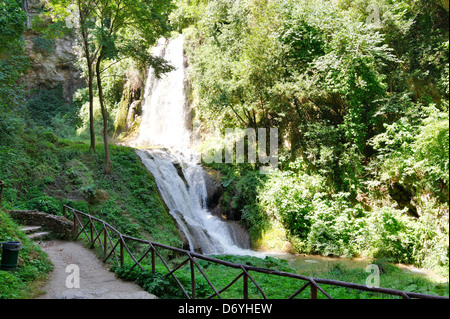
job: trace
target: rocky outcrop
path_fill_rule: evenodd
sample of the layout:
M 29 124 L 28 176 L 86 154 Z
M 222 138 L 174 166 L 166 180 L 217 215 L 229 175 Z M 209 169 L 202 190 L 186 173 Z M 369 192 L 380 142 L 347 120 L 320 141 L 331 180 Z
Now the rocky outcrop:
M 110 196 L 108 192 L 106 190 L 102 189 L 96 189 L 94 193 L 89 195 L 88 197 L 88 201 L 91 205 L 102 204 L 106 203 L 110 198 Z
M 208 167 L 204 167 L 205 175 L 205 183 L 207 191 L 207 207 L 210 212 L 215 215 L 225 220 L 232 221 L 240 221 L 242 216 L 242 212 L 234 208 L 234 202 L 232 198 L 230 205 L 223 205 L 224 188 L 222 184 L 222 179 L 223 175 L 219 172 Z
M 226 212 L 220 204 L 221 202 L 224 191 L 221 183 L 221 179 L 222 175 L 217 171 L 214 170 L 207 167 L 204 167 L 205 176 L 204 176 L 207 193 L 207 207 L 210 212 L 218 216 L 226 219 Z
M 84 86 L 84 82 L 81 77 L 81 73 L 75 64 L 78 59 L 79 53 L 77 48 L 76 37 L 74 33 L 54 40 L 50 39 L 46 39 L 41 35 L 31 30 L 31 25 L 33 20 L 44 8 L 44 0 L 25 0 L 25 9 L 28 19 L 28 29 L 23 36 L 25 43 L 25 51 L 30 60 L 30 67 L 28 73 L 22 78 L 22 83 L 29 92 L 42 89 L 51 89 L 61 85 L 63 89 L 63 96 L 66 102 L 70 102 L 76 90 Z
M 119 110 L 119 114 L 116 122 L 114 136 L 117 137 L 123 133 L 126 136 L 131 136 L 139 124 L 137 120 L 141 117 L 142 111 L 143 89 L 144 84 L 143 77 L 137 70 L 129 70 L 127 73 L 127 80 L 125 84 Z

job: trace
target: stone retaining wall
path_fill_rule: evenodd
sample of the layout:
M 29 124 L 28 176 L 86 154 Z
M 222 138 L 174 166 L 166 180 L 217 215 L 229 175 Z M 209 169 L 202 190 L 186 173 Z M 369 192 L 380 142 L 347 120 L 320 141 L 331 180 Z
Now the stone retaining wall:
M 20 211 L 17 210 L 13 211 L 9 211 L 9 215 L 15 220 L 21 224 L 25 225 L 34 226 L 40 226 L 46 230 L 52 232 L 53 237 L 58 239 L 62 239 L 66 240 L 70 238 L 73 230 L 73 222 L 64 217 L 52 215 L 44 213 L 37 211 Z

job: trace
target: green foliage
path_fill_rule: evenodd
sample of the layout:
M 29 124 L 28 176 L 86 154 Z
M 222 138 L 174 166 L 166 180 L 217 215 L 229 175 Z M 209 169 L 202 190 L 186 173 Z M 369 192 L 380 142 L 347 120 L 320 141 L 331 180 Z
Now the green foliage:
M 17 0 L 2 0 L 0 3 L 0 42 L 6 44 L 14 41 L 20 38 L 25 28 L 26 15 L 19 4 Z M 2 47 L 0 52 L 4 53 L 2 52 L 7 48 Z
M 320 179 L 304 175 L 301 181 L 298 180 L 293 172 L 278 172 L 270 176 L 263 189 L 259 194 L 259 198 L 262 208 L 274 219 L 280 218 L 282 223 L 292 236 L 297 236 L 302 239 L 306 238 L 309 232 L 311 226 L 308 215 L 313 209 L 312 200 L 315 192 L 320 191 L 321 183 Z
M 42 90 L 37 93 L 35 97 L 28 99 L 28 109 L 30 113 L 31 118 L 35 121 L 38 126 L 50 126 L 53 118 L 59 114 L 63 114 L 68 112 L 68 108 L 63 98 L 62 86 L 53 89 L 47 90 Z
M 9 241 L 21 241 L 22 245 L 22 249 L 19 253 L 19 261 L 17 270 L 13 272 L 0 271 L 0 299 L 24 299 L 33 297 L 37 292 L 32 288 L 33 281 L 46 275 L 52 270 L 52 265 L 40 248 L 27 238 L 23 232 L 19 231 L 18 227 L 5 212 L 0 211 L 0 242 Z
M 179 1 L 179 8 L 172 16 L 178 27 L 184 29 L 190 66 L 189 73 L 192 85 L 190 95 L 196 116 L 205 126 L 222 130 L 226 127 L 278 127 L 280 131 L 280 170 L 257 182 L 252 176 L 251 167 L 238 173 L 238 164 L 230 170 L 219 169 L 225 172 L 223 206 L 240 211 L 249 226 L 255 243 L 274 224 L 281 224 L 288 239 L 299 252 L 346 256 L 382 256 L 419 265 L 429 264 L 439 272 L 448 264 L 448 243 L 443 239 L 447 231 L 449 189 L 448 126 L 448 11 L 437 1 L 420 2 L 414 1 L 361 0 L 353 1 L 235 1 L 215 0 L 206 2 Z M 403 190 L 396 194 L 391 189 L 396 184 Z M 370 236 L 365 233 L 369 226 L 376 228 Z M 407 215 L 417 211 L 413 219 Z
M 27 202 L 26 205 L 26 209 L 32 210 L 36 210 L 42 212 L 54 215 L 62 215 L 62 206 L 61 201 L 57 199 L 47 195 L 43 195 L 35 197 L 34 197 Z
M 428 181 L 438 183 L 440 182 L 447 186 L 447 200 L 448 198 L 449 176 L 449 125 L 448 102 L 445 112 L 439 110 L 433 105 L 426 109 L 427 116 L 423 121 L 423 123 L 419 129 L 419 133 L 416 138 L 412 146 L 417 164 L 420 168 Z
M 33 39 L 34 49 L 36 51 L 42 54 L 47 55 L 48 55 L 54 52 L 56 48 L 55 41 L 51 39 L 48 39 L 44 37 L 37 37 Z
M 7 126 L 3 124 L 3 116 L 10 118 L 11 114 L 4 114 L 4 112 L 9 112 L 23 101 L 24 92 L 17 82 L 24 72 L 25 73 L 29 65 L 29 61 L 24 55 L 24 45 L 21 38 L 22 34 L 25 29 L 26 15 L 16 0 L 2 0 L 0 3 L 0 43 L 2 43 L 0 50 L 0 114 L 2 114 L 2 118 L 0 118 L 0 133 L 11 136 L 12 130 L 8 130 Z

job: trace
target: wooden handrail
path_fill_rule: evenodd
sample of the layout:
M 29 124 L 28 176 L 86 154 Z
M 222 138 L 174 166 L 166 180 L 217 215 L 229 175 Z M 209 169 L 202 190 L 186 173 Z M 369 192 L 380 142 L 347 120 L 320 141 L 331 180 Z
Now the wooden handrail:
M 288 298 L 294 298 L 309 286 L 311 291 L 310 299 L 317 299 L 319 290 L 325 296 L 330 299 L 333 298 L 319 285 L 332 285 L 357 290 L 397 296 L 408 299 L 449 299 L 448 297 L 429 295 L 383 288 L 379 288 L 329 279 L 313 278 L 297 274 L 252 266 L 237 264 L 190 251 L 146 240 L 136 238 L 122 234 L 115 228 L 106 222 L 100 219 L 65 205 L 63 208 L 63 216 L 67 217 L 67 210 L 73 214 L 74 228 L 74 240 L 77 240 L 83 233 L 93 247 L 98 240 L 103 252 L 105 263 L 114 253 L 117 266 L 123 266 L 125 251 L 130 256 L 134 263 L 129 272 L 137 266 L 142 270 L 144 269 L 140 262 L 151 252 L 152 272 L 155 273 L 156 256 L 162 261 L 168 272 L 166 276 L 172 276 L 179 286 L 186 298 L 191 299 L 196 297 L 195 286 L 195 267 L 206 280 L 214 292 L 208 299 L 215 297 L 222 298 L 221 294 L 235 283 L 239 279 L 243 276 L 243 299 L 249 298 L 248 291 L 249 279 L 266 300 L 267 296 L 250 273 L 259 273 L 276 276 L 292 278 L 307 282 L 303 286 Z M 231 268 L 241 270 L 240 274 L 229 284 L 223 289 L 217 290 L 196 261 L 196 259 L 222 265 Z M 187 259 L 177 266 L 172 269 L 156 248 L 167 250 L 186 256 Z M 191 270 L 191 279 L 192 295 L 190 296 L 174 273 L 187 265 L 189 265 Z M 148 245 L 149 247 L 141 258 L 137 259 L 131 251 L 125 241 L 131 241 L 137 243 Z M 108 231 L 116 234 L 118 240 L 115 245 Z M 98 232 L 94 223 L 95 222 L 102 224 L 102 230 Z M 107 254 L 107 238 L 112 251 Z M 116 248 L 120 244 L 119 258 L 117 258 Z M 89 220 L 83 226 L 83 217 L 85 217 Z M 90 228 L 90 234 L 85 230 Z M 105 236 L 100 236 L 103 231 Z M 92 234 L 96 232 L 96 237 Z

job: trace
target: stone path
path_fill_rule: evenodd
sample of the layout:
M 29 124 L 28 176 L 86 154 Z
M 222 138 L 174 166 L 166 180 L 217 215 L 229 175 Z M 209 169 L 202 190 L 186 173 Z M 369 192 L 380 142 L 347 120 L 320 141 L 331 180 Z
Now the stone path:
M 76 242 L 62 241 L 55 240 L 53 241 L 44 241 L 39 244 L 43 251 L 47 252 L 54 265 L 54 269 L 50 276 L 49 280 L 43 289 L 47 293 L 38 299 L 156 299 L 155 296 L 144 291 L 141 287 L 134 283 L 124 281 L 118 278 L 111 272 L 107 268 L 99 259 L 94 252 L 86 248 L 81 244 Z M 77 269 L 79 269 L 79 289 L 76 284 L 77 282 L 76 277 Z M 67 283 L 76 288 L 67 288 Z

